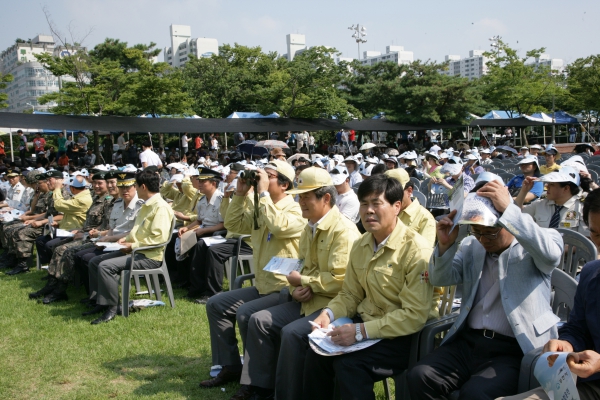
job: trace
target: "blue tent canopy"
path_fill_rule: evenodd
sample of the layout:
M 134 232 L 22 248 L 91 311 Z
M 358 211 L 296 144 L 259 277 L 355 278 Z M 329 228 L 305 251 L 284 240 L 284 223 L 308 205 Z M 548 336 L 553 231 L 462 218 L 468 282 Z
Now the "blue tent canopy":
M 575 124 L 579 123 L 578 119 L 564 111 L 556 111 L 554 114 L 554 120 L 555 120 L 557 124 Z M 551 113 L 547 113 L 551 118 L 553 117 L 553 113 L 549 112 Z
M 511 112 L 510 115 L 507 111 L 497 110 L 493 110 L 480 118 L 483 119 L 503 119 L 516 118 L 520 116 L 520 114 L 516 112 Z
M 279 114 L 275 113 L 275 112 L 266 116 L 261 114 L 257 112 L 233 112 L 232 114 L 227 117 L 228 118 L 280 118 Z

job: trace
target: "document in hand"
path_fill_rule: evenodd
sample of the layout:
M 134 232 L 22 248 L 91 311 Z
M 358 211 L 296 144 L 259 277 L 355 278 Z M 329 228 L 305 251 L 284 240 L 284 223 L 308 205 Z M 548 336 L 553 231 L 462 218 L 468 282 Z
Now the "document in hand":
M 534 368 L 534 374 L 544 390 L 551 399 L 557 399 L 580 400 L 579 394 L 576 388 L 576 376 L 572 373 L 568 367 L 566 360 L 569 353 L 565 352 L 555 353 L 557 352 L 547 352 L 540 356 Z
M 110 252 L 117 251 L 123 248 L 125 248 L 126 247 L 122 245 L 115 242 L 96 242 L 95 245 L 100 247 L 104 247 L 103 251 L 106 252 Z
M 181 242 L 181 252 L 182 256 L 184 254 L 197 244 L 197 239 L 198 241 L 196 234 L 194 230 L 189 230 L 184 233 L 180 238 Z
M 341 346 L 336 344 L 332 341 L 330 336 L 326 336 L 327 333 L 333 330 L 332 328 L 320 328 L 313 331 L 308 335 L 310 346 L 315 353 L 325 356 L 334 356 L 354 352 L 370 347 L 380 341 L 381 339 L 364 340 L 360 342 L 357 342 L 349 346 Z M 352 322 L 351 318 L 339 318 L 333 322 L 330 326 L 336 327 Z
M 61 229 L 57 229 L 56 232 L 56 237 L 73 237 L 74 235 L 73 233 L 67 230 Z
M 202 238 L 202 239 L 209 248 L 212 244 L 213 245 L 224 243 L 228 240 L 227 239 L 222 237 L 223 236 L 217 235 L 219 236 L 214 236 L 206 237 Z
M 457 210 L 457 212 L 453 220 L 454 224 L 452 230 L 456 227 L 461 216 L 462 212 L 463 205 L 465 197 L 464 194 L 464 184 L 463 177 L 462 174 L 454 186 L 448 193 L 450 211 Z
M 291 258 L 287 258 L 273 257 L 269 262 L 262 270 L 267 271 L 274 273 L 285 275 L 289 275 L 293 271 L 300 272 L 304 264 L 304 260 L 295 259 Z

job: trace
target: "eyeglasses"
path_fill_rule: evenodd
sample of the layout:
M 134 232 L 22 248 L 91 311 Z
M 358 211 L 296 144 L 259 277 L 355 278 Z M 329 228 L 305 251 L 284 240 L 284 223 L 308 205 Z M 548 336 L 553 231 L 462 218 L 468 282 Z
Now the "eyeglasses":
M 473 229 L 469 227 L 469 234 L 474 236 L 478 240 L 482 238 L 482 237 L 491 241 L 496 240 L 502 229 L 499 229 L 496 233 L 490 234 L 485 234 L 474 231 Z

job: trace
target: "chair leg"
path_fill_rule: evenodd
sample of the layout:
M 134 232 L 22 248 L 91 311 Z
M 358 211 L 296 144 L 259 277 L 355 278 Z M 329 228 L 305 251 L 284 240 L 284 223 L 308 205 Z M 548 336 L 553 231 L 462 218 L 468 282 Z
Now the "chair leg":
M 136 293 L 142 292 L 141 291 L 141 289 L 139 277 L 138 275 L 135 275 L 134 278 Z
M 37 270 L 41 270 L 41 265 L 40 261 L 39 254 L 38 255 L 36 250 L 36 261 L 37 265 L 36 263 Z
M 131 286 L 131 279 L 130 272 L 127 270 L 122 271 L 121 280 L 122 294 L 121 296 L 122 300 L 121 305 L 122 303 L 122 317 L 129 317 L 129 294 Z
M 387 378 L 382 381 L 382 382 L 384 390 L 385 399 L 388 400 L 390 400 L 390 391 L 388 378 Z
M 163 274 L 166 286 L 167 292 L 168 297 L 172 308 L 175 308 L 175 305 L 174 296 L 169 276 L 168 271 L 165 266 L 165 268 L 163 268 Z
M 158 273 L 153 273 L 152 276 L 154 284 L 155 296 L 156 300 L 161 301 L 162 301 L 162 297 L 161 292 L 159 278 Z

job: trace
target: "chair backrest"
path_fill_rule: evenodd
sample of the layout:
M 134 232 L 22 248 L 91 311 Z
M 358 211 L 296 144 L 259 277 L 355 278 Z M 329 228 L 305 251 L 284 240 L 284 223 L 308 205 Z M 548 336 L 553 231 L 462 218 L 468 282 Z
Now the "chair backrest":
M 428 193 L 428 187 L 429 183 L 431 180 L 431 178 L 426 178 L 428 179 L 423 180 L 420 185 L 420 191 L 423 193 Z
M 498 174 L 503 180 L 506 185 L 515 175 L 511 173 L 505 172 L 507 173 L 502 173 Z
M 415 185 L 415 188 L 419 189 L 421 185 L 421 181 L 415 177 L 410 177 L 410 181 Z
M 507 173 L 508 172 L 504 169 L 498 168 L 494 169 L 490 170 L 492 171 L 489 171 L 495 174 L 499 175 L 503 173 Z
M 586 166 L 588 170 L 592 170 L 598 173 L 599 171 L 600 173 L 600 165 L 594 164 L 587 164 Z
M 440 301 L 439 312 L 440 317 L 450 314 L 452 311 L 455 294 L 456 290 L 456 286 L 446 287 L 442 288 L 443 292 L 440 297 Z
M 592 180 L 596 183 L 598 183 L 598 180 L 599 176 L 597 171 L 593 170 L 589 170 L 588 172 L 590 173 L 591 177 Z
M 426 207 L 427 203 L 427 198 L 424 194 L 419 191 L 413 190 L 413 197 L 417 199 L 421 205 L 421 206 Z
M 447 208 L 445 200 L 445 195 L 443 194 L 428 194 L 427 197 L 426 209 L 439 208 Z
M 574 305 L 575 293 L 577 288 L 578 282 L 573 278 L 563 271 L 559 269 L 554 269 L 551 278 L 551 285 L 553 289 L 552 305 L 552 310 L 556 315 L 561 317 L 561 320 L 566 321 Z
M 573 278 L 577 275 L 579 268 L 586 263 L 597 259 L 598 253 L 596 246 L 591 241 L 581 234 L 569 229 L 560 228 L 556 230 L 563 236 L 564 248 L 564 252 L 562 262 L 560 268 Z

